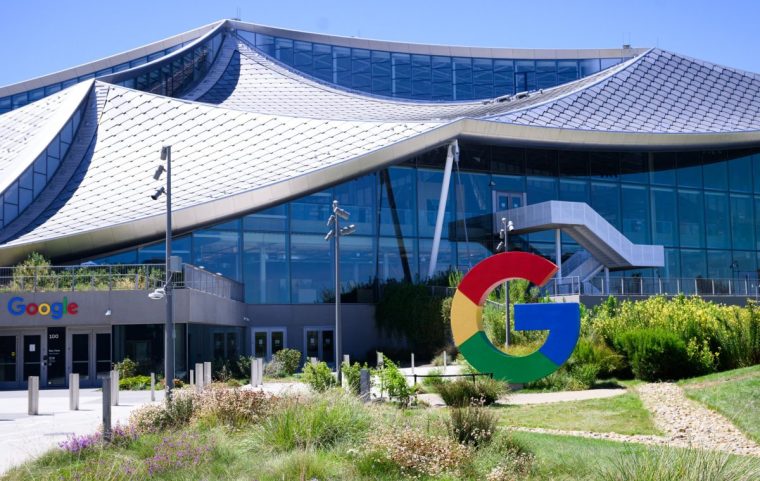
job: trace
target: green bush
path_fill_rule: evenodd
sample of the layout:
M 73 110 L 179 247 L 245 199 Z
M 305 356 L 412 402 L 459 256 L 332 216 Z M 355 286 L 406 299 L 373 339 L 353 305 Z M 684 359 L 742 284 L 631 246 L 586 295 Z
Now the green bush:
M 137 391 L 146 389 L 150 387 L 150 376 L 132 376 L 132 377 L 119 378 L 119 389 L 122 390 L 137 390 Z
M 474 381 L 465 378 L 452 381 L 440 383 L 437 387 L 438 392 L 448 406 L 462 407 L 472 405 L 488 405 L 492 404 L 507 391 L 507 386 L 503 382 L 494 380 L 489 378 L 481 378 Z
M 411 400 L 412 390 L 409 385 L 406 378 L 399 369 L 388 357 L 384 356 L 383 367 L 377 370 L 377 375 L 379 376 L 381 385 L 381 392 L 387 392 L 389 397 L 397 401 L 403 406 L 408 406 Z
M 264 365 L 264 376 L 272 378 L 282 378 L 287 376 L 287 373 L 283 364 L 283 363 L 275 359 L 272 360 L 272 361 Z
M 284 372 L 286 376 L 291 376 L 297 371 L 300 365 L 302 356 L 301 352 L 295 349 L 286 348 L 276 352 L 273 356 L 273 360 L 280 362 L 283 366 Z
M 580 337 L 574 351 L 568 363 L 572 365 L 594 365 L 598 371 L 598 376 L 604 378 L 614 376 L 626 368 L 624 357 L 612 349 L 602 341 L 596 341 L 586 337 Z
M 135 361 L 132 361 L 129 357 L 125 357 L 122 361 L 114 364 L 114 368 L 119 374 L 119 378 L 130 378 L 136 376 L 138 365 Z
M 496 415 L 483 407 L 477 406 L 456 407 L 450 411 L 450 417 L 446 424 L 449 434 L 458 442 L 465 445 L 477 447 L 484 445 L 490 442 L 496 431 L 498 419 Z
M 304 365 L 302 378 L 310 387 L 314 392 L 324 392 L 337 385 L 336 379 L 328 365 L 324 362 L 320 362 L 316 364 L 307 361 Z
M 626 332 L 614 339 L 615 347 L 626 356 L 636 378 L 648 381 L 671 380 L 683 378 L 692 375 L 694 371 L 689 364 L 686 343 L 676 334 L 671 331 L 657 328 L 643 328 Z
M 248 378 L 251 372 L 251 368 L 252 358 L 248 356 L 244 356 L 240 355 L 236 363 L 238 372 L 241 378 Z
M 349 395 L 334 392 L 305 401 L 293 398 L 287 400 L 277 409 L 262 419 L 258 429 L 253 433 L 253 440 L 258 448 L 282 452 L 297 449 L 320 449 L 329 448 L 340 442 L 359 439 L 367 430 L 370 424 L 370 417 L 362 403 Z
M 361 369 L 369 369 L 367 362 L 362 365 L 356 362 L 352 365 L 344 361 L 341 365 L 341 372 L 345 382 L 348 392 L 357 395 L 360 393 L 360 387 Z

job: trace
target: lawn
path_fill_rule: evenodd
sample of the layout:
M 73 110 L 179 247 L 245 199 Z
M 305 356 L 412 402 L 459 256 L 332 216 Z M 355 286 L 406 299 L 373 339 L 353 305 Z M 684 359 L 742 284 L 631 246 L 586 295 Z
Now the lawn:
M 725 416 L 741 430 L 755 441 L 760 442 L 760 365 L 718 373 L 682 381 L 678 384 L 684 389 L 687 396 L 719 412 Z
M 498 407 L 500 425 L 507 426 L 532 427 L 565 430 L 600 432 L 613 432 L 623 434 L 660 434 L 654 425 L 650 413 L 644 408 L 636 393 L 629 392 L 618 396 L 607 398 L 546 404 L 503 406 Z

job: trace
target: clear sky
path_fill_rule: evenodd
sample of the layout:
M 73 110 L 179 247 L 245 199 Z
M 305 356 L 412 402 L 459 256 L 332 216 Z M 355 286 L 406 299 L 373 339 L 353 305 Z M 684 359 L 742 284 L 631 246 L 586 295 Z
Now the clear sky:
M 6 85 L 81 64 L 149 43 L 224 18 L 239 16 L 245 21 L 287 28 L 341 35 L 413 42 L 476 46 L 534 48 L 595 48 L 618 47 L 627 42 L 636 47 L 659 47 L 728 66 L 760 72 L 760 1 L 754 0 L 640 0 L 563 0 L 531 0 L 527 1 L 493 0 L 351 0 L 204 0 L 150 0 L 0 0 L 0 57 L 3 61 L 0 71 L 0 85 Z

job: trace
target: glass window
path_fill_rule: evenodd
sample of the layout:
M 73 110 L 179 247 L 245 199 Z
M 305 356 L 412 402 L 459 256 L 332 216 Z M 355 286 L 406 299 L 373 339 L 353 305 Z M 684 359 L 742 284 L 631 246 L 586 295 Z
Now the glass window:
M 651 192 L 652 232 L 652 243 L 668 246 L 678 246 L 678 221 L 676 195 L 672 189 L 652 187 Z
M 634 186 L 622 185 L 622 206 L 623 234 L 632 242 L 640 244 L 646 244 L 650 243 L 650 233 L 649 220 L 650 214 L 648 189 L 643 186 Z
M 373 235 L 375 232 L 374 227 L 376 223 L 376 176 L 372 174 L 345 182 L 335 187 L 335 197 L 339 202 L 340 207 L 351 213 L 348 221 L 343 221 L 341 225 L 354 224 L 356 227 L 356 235 Z
M 416 224 L 417 212 L 415 187 L 416 187 L 415 169 L 393 167 L 379 173 L 380 181 L 380 235 L 396 236 L 398 231 L 403 237 L 416 236 Z
M 704 247 L 704 211 L 703 196 L 701 192 L 691 191 L 678 191 L 680 245 L 683 247 L 693 247 L 700 248 Z
M 340 273 L 342 300 L 350 302 L 368 303 L 373 301 L 373 290 L 375 275 L 375 256 L 374 237 L 352 235 L 341 238 L 340 245 Z
M 559 163 L 559 171 L 561 177 L 577 177 L 588 178 L 588 153 L 580 151 L 558 151 Z
M 732 256 L 730 251 L 715 251 L 709 250 L 707 253 L 707 259 L 708 277 L 714 279 L 724 279 L 732 277 Z
M 378 266 L 379 270 L 377 275 L 381 282 L 387 282 L 388 280 L 411 281 L 417 278 L 417 265 L 415 251 L 415 246 L 416 242 L 412 239 L 403 239 L 384 237 L 379 238 L 378 253 L 379 251 Z
M 731 209 L 731 216 L 730 214 L 733 245 L 733 249 L 751 249 L 755 246 L 754 235 L 755 228 L 753 221 L 752 199 L 746 195 L 736 195 L 732 194 L 730 197 Z
M 705 251 L 701 250 L 681 249 L 681 269 L 682 277 L 686 279 L 690 279 L 699 277 L 703 278 L 707 277 L 706 270 Z M 693 292 L 694 288 L 688 282 L 684 282 L 682 286 L 683 289 L 688 292 Z
M 733 253 L 732 268 L 733 266 L 732 275 L 734 277 L 743 280 L 748 280 L 757 279 L 758 273 L 757 274 L 756 255 L 755 251 L 734 251 Z
M 680 277 L 680 251 L 677 249 L 668 248 L 664 249 L 665 259 L 665 266 L 656 269 L 658 276 L 667 279 Z
M 537 88 L 544 89 L 557 85 L 557 68 L 556 61 L 552 60 L 538 60 L 536 63 L 536 74 Z
M 434 233 L 443 179 L 443 171 L 431 171 L 420 169 L 418 171 L 418 195 L 419 217 L 419 237 L 433 237 Z M 456 182 L 451 182 L 448 195 L 448 199 L 445 211 L 442 234 L 442 238 L 449 238 L 450 227 L 454 221 L 456 201 L 454 193 Z
M 747 192 L 751 192 L 752 188 L 752 157 L 748 155 L 729 160 L 728 164 L 730 183 L 730 188 L 732 191 Z
M 528 175 L 551 176 L 557 176 L 557 170 L 558 166 L 557 161 L 557 151 L 550 150 L 528 149 L 526 152 L 526 171 Z
M 654 153 L 650 154 L 650 178 L 652 184 L 665 185 L 675 185 L 676 173 L 676 155 L 673 153 L 663 152 L 665 153 Z
M 493 254 L 488 248 L 481 243 L 477 242 L 458 242 L 456 246 L 458 270 L 465 272 L 473 266 L 487 257 Z M 512 244 L 511 239 L 509 244 Z
M 600 59 L 586 59 L 579 62 L 581 72 L 581 76 L 584 77 L 600 71 L 601 69 L 601 64 Z
M 525 175 L 525 149 L 499 146 L 493 146 L 491 154 L 491 168 L 493 172 L 518 175 Z
M 334 280 L 333 241 L 324 241 L 324 235 L 312 235 L 292 234 L 291 239 L 290 251 L 291 269 L 291 302 L 297 304 L 326 302 L 334 298 Z
M 557 84 L 563 84 L 578 79 L 580 74 L 579 68 L 578 61 L 574 60 L 561 60 L 557 62 Z
M 612 152 L 589 152 L 589 176 L 602 180 L 613 181 L 618 179 L 619 173 L 619 154 Z
M 703 166 L 704 188 L 709 189 L 728 190 L 728 175 L 727 164 L 725 160 L 725 156 L 720 152 L 705 152 L 703 159 Z
M 589 187 L 588 182 L 579 180 L 572 180 L 560 178 L 559 183 L 559 200 L 565 201 L 589 203 Z
M 527 177 L 526 180 L 527 204 L 534 204 L 550 200 L 555 200 L 557 197 L 557 178 L 537 177 Z
M 725 193 L 705 192 L 706 240 L 706 244 L 708 248 L 730 248 L 731 242 L 729 223 L 729 204 L 728 195 Z
M 138 263 L 165 263 L 165 243 L 162 242 L 142 247 L 138 249 Z M 183 262 L 193 263 L 191 252 L 191 236 L 186 236 L 181 238 L 173 239 L 172 244 L 172 255 L 181 257 Z
M 207 270 L 237 280 L 241 280 L 240 269 L 240 232 L 234 231 L 201 230 L 193 232 L 193 263 L 197 266 L 202 266 Z
M 485 174 L 462 173 L 459 177 L 461 181 L 461 186 L 457 183 L 455 188 L 456 196 L 456 208 L 457 232 L 462 239 L 465 227 L 462 223 L 462 219 L 466 219 L 466 226 L 470 240 L 474 240 L 473 236 L 475 232 L 488 233 L 492 232 L 492 224 L 493 202 L 491 192 L 489 175 Z
M 621 180 L 626 182 L 641 183 L 647 183 L 649 178 L 648 171 L 648 154 L 641 152 L 622 152 L 620 156 Z
M 457 268 L 456 256 L 454 250 L 454 245 L 452 242 L 442 239 L 440 243 L 436 267 L 434 274 L 444 274 Z M 429 239 L 419 239 L 420 278 L 426 278 L 429 270 L 433 241 Z
M 491 154 L 489 146 L 477 143 L 460 142 L 460 151 L 459 168 L 467 170 L 486 171 L 490 171 L 490 160 Z
M 290 302 L 289 289 L 287 242 L 287 234 L 275 233 L 244 232 L 244 265 L 243 278 L 245 285 L 245 299 L 247 303 L 255 303 L 286 304 Z
M 677 172 L 678 185 L 684 187 L 691 187 L 702 188 L 701 152 L 685 152 L 677 154 L 677 163 L 678 167 Z
M 331 208 L 334 197 L 331 189 L 300 198 L 290 203 L 291 223 L 291 232 L 320 233 L 324 234 L 329 230 L 326 226 L 326 223 L 332 213 Z
M 243 226 L 244 230 L 253 231 L 272 231 L 281 232 L 287 230 L 287 220 L 288 222 L 287 212 L 288 204 L 284 204 L 267 209 L 248 215 L 243 218 Z
M 293 41 L 289 39 L 281 38 L 275 38 L 275 58 L 276 58 L 287 65 L 293 65 L 293 57 L 294 53 L 293 48 Z
M 620 189 L 618 184 L 610 184 L 591 182 L 591 207 L 595 210 L 611 224 L 617 229 L 621 229 L 620 204 Z

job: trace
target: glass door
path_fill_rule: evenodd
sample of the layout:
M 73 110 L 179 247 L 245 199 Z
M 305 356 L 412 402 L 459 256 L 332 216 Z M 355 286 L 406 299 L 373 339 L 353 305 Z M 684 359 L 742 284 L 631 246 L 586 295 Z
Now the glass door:
M 90 334 L 84 333 L 86 334 L 72 334 L 71 338 L 72 350 L 72 363 L 71 372 L 79 375 L 80 384 L 88 384 L 90 380 Z
M 319 361 L 323 361 L 329 364 L 334 363 L 335 354 L 334 351 L 334 332 L 332 328 L 310 328 L 305 330 L 305 350 L 307 358 L 317 357 Z
M 254 347 L 253 352 L 255 357 L 260 357 L 266 359 L 267 361 L 271 361 L 273 355 L 285 347 L 285 329 L 280 329 L 267 328 L 263 329 L 254 329 L 253 336 Z
M 95 357 L 96 379 L 108 375 L 112 368 L 112 353 L 111 332 L 95 333 L 96 340 L 95 347 Z
M 254 357 L 259 358 L 268 358 L 268 349 L 269 345 L 266 331 L 255 331 L 254 334 Z
M 29 376 L 38 376 L 42 377 L 41 354 L 42 348 L 41 343 L 42 339 L 42 335 L 23 335 L 23 371 L 22 382 L 27 383 Z M 40 379 L 40 385 L 45 385 L 43 379 Z
M 321 333 L 322 340 L 321 345 L 321 354 L 320 359 L 328 363 L 329 364 L 334 362 L 335 352 L 333 330 L 322 330 Z
M 17 374 L 18 359 L 17 352 L 17 335 L 2 335 L 0 338 L 0 386 L 6 385 L 13 388 L 18 381 Z
M 274 330 L 270 332 L 271 341 L 270 346 L 271 344 L 271 355 L 275 354 L 279 351 L 285 348 L 285 334 L 284 330 Z
M 307 330 L 305 338 L 306 346 L 305 350 L 307 359 L 311 359 L 313 357 L 320 358 L 319 331 L 317 330 Z

